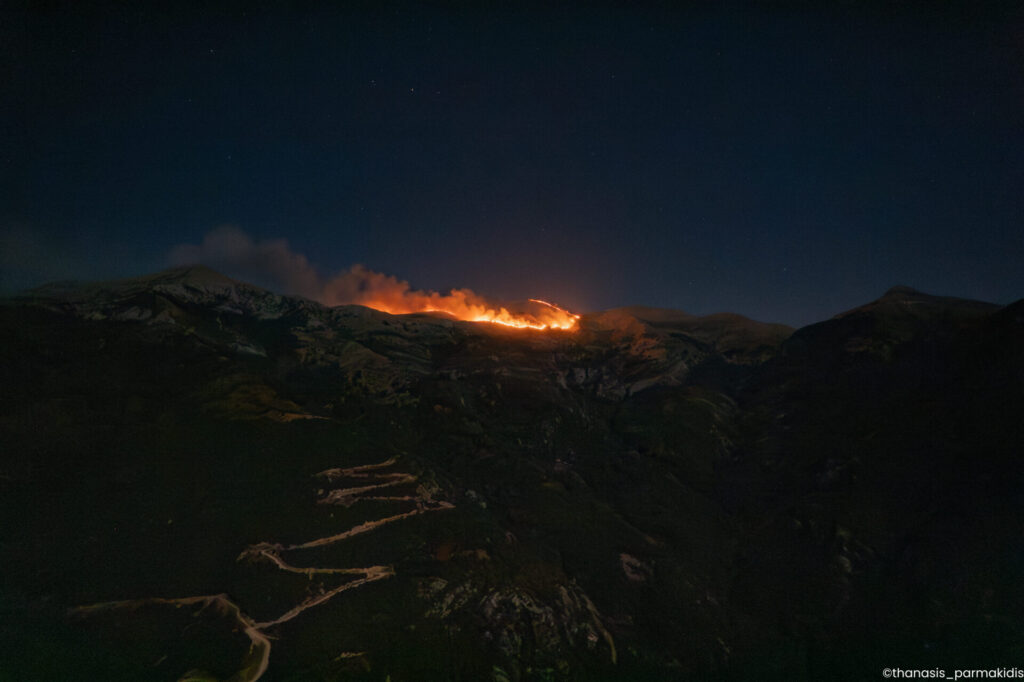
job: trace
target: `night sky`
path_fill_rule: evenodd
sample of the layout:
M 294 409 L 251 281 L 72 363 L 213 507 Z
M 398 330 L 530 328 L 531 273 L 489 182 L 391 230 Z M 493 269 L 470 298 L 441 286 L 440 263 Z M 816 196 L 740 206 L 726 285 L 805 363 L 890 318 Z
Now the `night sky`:
M 704 313 L 727 311 L 798 326 L 876 298 L 893 284 L 1006 304 L 1024 295 L 1024 12 L 1019 4 L 849 4 L 825 10 L 793 5 L 706 4 L 690 9 L 557 8 L 504 10 L 459 8 L 167 10 L 114 6 L 105 10 L 4 3 L 0 11 L 0 240 L 4 291 L 53 280 L 134 275 L 166 268 L 175 246 L 200 243 L 209 231 L 230 224 L 260 242 L 284 239 L 326 276 L 358 263 L 429 289 L 464 287 L 504 300 L 539 296 L 584 311 L 638 303 Z

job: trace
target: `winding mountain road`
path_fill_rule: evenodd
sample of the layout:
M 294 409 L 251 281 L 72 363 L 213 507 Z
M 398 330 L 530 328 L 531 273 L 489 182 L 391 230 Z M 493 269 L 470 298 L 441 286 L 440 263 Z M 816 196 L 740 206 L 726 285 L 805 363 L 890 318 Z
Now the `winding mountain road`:
M 272 620 L 257 622 L 242 611 L 241 607 L 224 594 L 175 598 L 148 598 L 98 603 L 74 608 L 69 613 L 75 617 L 87 617 L 93 614 L 115 610 L 132 610 L 146 605 L 200 606 L 200 611 L 210 607 L 218 608 L 220 613 L 232 616 L 250 641 L 250 647 L 239 671 L 231 677 L 231 682 L 255 682 L 263 676 L 269 665 L 271 646 L 270 637 L 263 631 L 292 620 L 308 609 L 323 604 L 339 594 L 396 575 L 391 566 L 376 565 L 364 567 L 296 567 L 283 559 L 281 554 L 333 544 L 354 536 L 370 532 L 384 525 L 425 513 L 454 508 L 451 503 L 433 499 L 421 489 L 414 495 L 383 496 L 369 494 L 388 488 L 416 482 L 417 476 L 403 472 L 383 472 L 397 463 L 394 457 L 378 463 L 323 471 L 316 476 L 331 483 L 348 479 L 365 481 L 364 485 L 321 491 L 320 504 L 334 504 L 348 507 L 360 501 L 415 501 L 417 506 L 413 510 L 362 523 L 340 533 L 289 546 L 265 541 L 246 548 L 237 560 L 266 561 L 285 571 L 309 576 L 330 574 L 362 576 L 332 589 L 308 597 Z M 343 652 L 338 658 L 357 656 L 362 652 Z

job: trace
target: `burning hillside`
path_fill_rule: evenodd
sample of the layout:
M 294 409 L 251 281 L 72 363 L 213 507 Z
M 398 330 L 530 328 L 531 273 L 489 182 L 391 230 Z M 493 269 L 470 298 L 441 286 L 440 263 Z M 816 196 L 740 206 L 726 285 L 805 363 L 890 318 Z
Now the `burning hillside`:
M 532 299 L 515 306 L 498 304 L 468 289 L 453 289 L 446 293 L 413 289 L 408 282 L 358 265 L 325 279 L 303 254 L 294 252 L 285 240 L 255 240 L 237 227 L 223 226 L 206 233 L 200 245 L 180 245 L 171 252 L 169 260 L 173 265 L 203 264 L 241 278 L 267 285 L 284 293 L 299 294 L 328 305 L 357 304 L 392 314 L 439 312 L 463 321 L 486 322 L 517 328 L 572 330 L 576 328 L 579 316 L 547 301 Z
M 357 264 L 328 282 L 324 289 L 324 302 L 329 305 L 348 304 L 354 303 L 392 314 L 402 314 L 422 312 L 442 312 L 464 321 L 487 322 L 520 328 L 572 330 L 576 327 L 579 316 L 551 303 L 534 298 L 514 310 L 494 304 L 468 289 L 453 289 L 446 294 L 412 289 L 408 283 L 395 277 L 375 272 Z

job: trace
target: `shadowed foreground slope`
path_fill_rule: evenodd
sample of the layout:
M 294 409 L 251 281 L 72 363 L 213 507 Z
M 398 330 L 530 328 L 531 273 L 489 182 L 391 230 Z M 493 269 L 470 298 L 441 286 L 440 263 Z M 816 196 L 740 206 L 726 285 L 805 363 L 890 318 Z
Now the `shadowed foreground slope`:
M 201 268 L 184 268 L 126 282 L 46 287 L 0 305 L 3 399 L 0 516 L 2 679 L 79 679 L 308 679 L 365 680 L 818 679 L 874 679 L 882 668 L 1012 666 L 1021 656 L 1024 554 L 1020 457 L 1024 392 L 1024 309 L 933 297 L 900 287 L 868 305 L 797 331 L 729 315 L 700 317 L 634 307 L 585 316 L 575 333 L 513 330 L 422 315 L 393 316 L 354 306 L 330 309 L 307 300 L 281 297 Z

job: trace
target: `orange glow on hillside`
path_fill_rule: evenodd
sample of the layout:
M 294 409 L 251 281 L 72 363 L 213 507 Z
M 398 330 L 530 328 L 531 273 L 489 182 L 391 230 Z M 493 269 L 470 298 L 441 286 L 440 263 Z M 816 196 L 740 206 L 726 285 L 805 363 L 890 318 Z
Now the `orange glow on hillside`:
M 410 305 L 408 300 L 404 300 L 397 307 L 391 302 L 383 300 L 361 300 L 362 305 L 392 314 L 404 314 L 416 312 L 438 312 L 450 315 L 460 320 L 478 322 L 487 322 L 516 328 L 573 330 L 576 326 L 579 316 L 555 305 L 538 299 L 529 299 L 539 306 L 533 313 L 513 313 L 504 307 L 491 307 L 484 304 L 466 302 L 457 289 L 449 295 L 434 294 L 425 296 L 423 300 Z
M 538 299 L 530 299 L 526 310 L 516 311 L 497 305 L 468 289 L 453 289 L 446 294 L 412 289 L 406 281 L 357 265 L 326 283 L 323 298 L 325 303 L 333 305 L 354 303 L 392 314 L 403 314 L 427 312 L 441 312 L 460 320 L 492 323 L 516 328 L 572 330 L 576 328 L 579 316 L 554 304 Z

